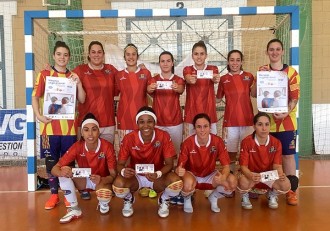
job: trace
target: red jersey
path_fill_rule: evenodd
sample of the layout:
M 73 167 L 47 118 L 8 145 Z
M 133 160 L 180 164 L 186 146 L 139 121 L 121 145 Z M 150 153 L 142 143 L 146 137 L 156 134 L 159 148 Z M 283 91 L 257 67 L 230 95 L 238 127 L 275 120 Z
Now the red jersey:
M 288 64 L 283 64 L 283 69 L 278 71 L 283 71 L 287 73 L 288 79 L 288 100 L 299 100 L 300 94 L 300 77 L 298 73 L 293 67 L 286 65 Z M 274 119 L 273 114 L 269 114 L 271 118 L 271 125 L 270 132 L 274 132 L 291 131 L 297 130 L 297 117 L 296 119 L 297 105 L 290 113 L 289 115 L 282 120 L 276 120 Z
M 118 72 L 115 78 L 116 86 L 117 90 L 120 92 L 120 96 L 117 114 L 117 123 L 118 129 L 127 130 L 138 129 L 135 118 L 138 111 L 142 106 L 147 106 L 147 82 L 151 79 L 151 75 L 150 71 L 146 69 L 142 69 L 138 68 L 137 72 L 128 72 L 126 69 Z
M 155 127 L 154 132 L 154 137 L 150 143 L 143 143 L 139 130 L 135 130 L 124 137 L 122 142 L 120 146 L 120 150 L 118 156 L 118 161 L 122 160 L 126 161 L 130 159 L 129 167 L 135 169 L 135 164 L 154 164 L 154 170 L 156 171 L 160 170 L 164 165 L 164 159 L 176 156 L 175 150 L 169 134 L 166 132 Z
M 40 122 L 40 135 L 76 135 L 76 125 L 75 120 L 62 119 L 60 120 L 52 120 L 50 123 L 46 124 Z M 65 78 L 69 78 L 70 77 L 72 73 L 71 72 L 67 70 L 68 71 L 64 73 L 62 72 L 58 72 L 52 68 L 51 70 L 44 70 L 39 73 L 36 79 L 34 88 L 32 93 L 32 97 L 33 96 L 39 97 L 39 106 L 42 110 L 39 110 L 41 115 L 43 115 L 44 99 L 45 88 L 46 78 L 48 76 Z
M 267 171 L 273 170 L 273 164 L 282 165 L 282 147 L 280 141 L 274 137 L 270 135 L 266 145 L 259 145 L 258 141 L 255 139 L 255 135 L 251 134 L 242 140 L 241 146 L 240 157 L 239 159 L 240 165 L 247 166 L 250 171 L 258 173 L 262 172 Z
M 200 146 L 197 141 L 197 135 L 190 136 L 182 143 L 181 150 L 178 161 L 178 166 L 182 164 L 185 169 L 191 172 L 196 176 L 201 177 L 205 177 L 214 172 L 216 165 L 216 161 L 220 160 L 221 165 L 225 166 L 230 164 L 230 159 L 225 145 L 222 139 L 214 134 L 209 134 L 209 143 L 205 146 Z
M 180 103 L 180 94 L 176 92 L 171 89 L 164 89 L 160 90 L 156 89 L 151 95 L 153 98 L 153 108 L 157 117 L 157 125 L 162 126 L 175 126 L 182 123 L 183 121 L 182 113 Z M 152 83 L 156 83 L 158 81 L 175 81 L 179 85 L 185 85 L 185 80 L 180 77 L 176 75 L 172 75 L 171 79 L 164 79 L 161 75 L 157 75 L 148 82 L 148 86 Z
M 197 79 L 197 82 L 194 84 L 186 84 L 186 101 L 185 110 L 184 121 L 188 123 L 192 123 L 194 116 L 200 113 L 207 113 L 211 120 L 211 123 L 217 123 L 215 95 L 214 82 L 210 79 Z M 186 66 L 183 70 L 183 76 L 189 75 L 197 75 L 197 69 L 193 66 Z M 207 65 L 204 70 L 212 70 L 214 74 L 219 74 L 217 66 Z
M 100 127 L 107 127 L 115 125 L 114 98 L 115 94 L 115 75 L 118 71 L 115 67 L 109 64 L 104 64 L 103 69 L 99 70 L 94 70 L 90 68 L 88 64 L 84 64 L 77 66 L 74 70 L 78 75 L 86 92 L 86 98 L 83 104 L 78 103 L 78 109 L 79 113 L 78 118 L 79 127 L 85 115 L 90 112 L 94 114 L 97 119 L 99 123 Z
M 233 75 L 229 73 L 225 75 L 221 76 L 216 97 L 221 100 L 224 95 L 225 97 L 225 102 L 226 102 L 224 115 L 223 126 L 226 127 L 251 126 L 253 125 L 253 118 L 254 116 L 253 109 L 250 97 L 251 87 L 254 81 L 254 77 L 251 73 L 242 71 L 240 72 L 242 73 Z
M 66 153 L 66 154 L 61 157 L 58 163 L 61 167 L 64 166 L 68 166 L 71 162 L 76 161 L 80 169 L 81 168 L 91 168 L 92 174 L 96 175 L 100 175 L 101 177 L 105 177 L 110 175 L 110 170 L 116 170 L 116 160 L 114 148 L 112 144 L 101 138 L 100 137 L 98 144 L 97 151 L 88 151 L 86 147 L 85 141 L 81 140 L 72 145 Z

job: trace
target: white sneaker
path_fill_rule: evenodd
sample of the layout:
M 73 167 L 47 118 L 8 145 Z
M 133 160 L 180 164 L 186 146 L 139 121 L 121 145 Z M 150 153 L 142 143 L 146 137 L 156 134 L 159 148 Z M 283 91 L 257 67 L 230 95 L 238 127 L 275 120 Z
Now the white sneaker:
M 220 212 L 220 208 L 218 206 L 217 201 L 218 203 L 218 198 L 216 196 L 212 195 L 213 193 L 208 197 L 208 199 L 211 205 L 211 210 L 216 213 L 219 213 Z
M 248 210 L 253 208 L 253 207 L 249 199 L 249 193 L 244 193 L 242 196 L 241 204 L 242 208 L 246 209 Z
M 110 208 L 108 203 L 103 202 L 99 202 L 97 208 L 98 211 L 98 207 L 101 214 L 105 214 L 108 213 Z
M 169 217 L 169 207 L 170 203 L 169 200 L 162 200 L 160 196 L 158 203 L 159 204 L 158 215 L 163 218 L 167 217 L 168 215 Z
M 183 206 L 184 212 L 189 213 L 193 213 L 193 209 L 191 201 L 191 196 L 187 196 L 189 197 L 184 197 L 184 208 Z
M 133 196 L 130 200 L 126 199 L 124 199 L 124 206 L 122 210 L 122 213 L 124 217 L 129 217 L 133 215 L 134 211 L 132 205 L 134 201 L 134 197 Z
M 62 223 L 62 224 L 71 222 L 72 220 L 80 218 L 82 215 L 82 211 L 79 209 L 74 209 L 70 208 L 67 210 L 67 214 L 60 219 L 60 223 Z
M 278 200 L 277 196 L 273 194 L 270 192 L 268 196 L 268 207 L 272 209 L 276 209 L 278 208 L 278 204 L 277 200 Z

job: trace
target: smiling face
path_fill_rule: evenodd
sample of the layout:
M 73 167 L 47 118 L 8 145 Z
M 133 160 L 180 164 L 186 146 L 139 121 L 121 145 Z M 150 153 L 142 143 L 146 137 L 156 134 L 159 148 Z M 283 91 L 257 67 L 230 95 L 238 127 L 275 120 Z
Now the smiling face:
M 88 57 L 89 55 L 90 63 L 95 66 L 99 66 L 103 64 L 104 62 L 104 52 L 101 46 L 97 44 L 95 44 L 90 47 Z
M 200 66 L 204 66 L 205 65 L 205 61 L 207 57 L 207 53 L 205 49 L 203 47 L 199 46 L 195 47 L 192 53 L 192 58 L 195 64 L 195 66 L 200 67 Z
M 69 61 L 70 57 L 69 50 L 67 48 L 63 47 L 58 47 L 55 51 L 54 55 L 53 53 L 53 58 L 55 62 L 55 67 L 57 70 L 61 70 L 65 69 Z
M 164 73 L 170 73 L 172 72 L 172 68 L 174 64 L 172 59 L 171 55 L 167 54 L 162 54 L 164 55 L 161 55 L 159 62 L 160 68 L 163 74 Z
M 138 128 L 141 134 L 143 140 L 146 141 L 150 141 L 153 135 L 155 125 L 155 121 L 154 118 L 150 115 L 142 115 L 138 118 L 137 122 Z
M 260 139 L 266 139 L 269 134 L 270 130 L 270 123 L 269 118 L 268 118 L 265 116 L 260 116 L 257 121 L 254 125 L 255 133 L 256 131 L 256 136 Z
M 278 63 L 282 62 L 282 56 L 284 55 L 284 51 L 282 46 L 281 43 L 277 42 L 273 42 L 271 43 L 270 43 L 267 49 L 266 53 L 268 56 L 271 64 L 272 63 Z
M 203 142 L 204 142 L 209 139 L 208 138 L 211 130 L 210 123 L 207 119 L 203 118 L 199 118 L 201 119 L 197 119 L 195 124 L 195 128 L 198 141 Z
M 137 51 L 134 47 L 130 46 L 126 48 L 124 54 L 124 58 L 126 62 L 127 67 L 136 67 L 137 65 L 138 55 Z
M 97 125 L 93 123 L 89 123 L 85 124 L 82 130 L 82 136 L 87 144 L 96 144 L 98 141 L 99 133 L 100 135 L 99 129 Z
M 234 53 L 230 54 L 228 61 L 228 65 L 230 72 L 230 73 L 234 74 L 238 74 L 240 73 L 243 62 L 241 55 L 237 52 L 232 52 Z

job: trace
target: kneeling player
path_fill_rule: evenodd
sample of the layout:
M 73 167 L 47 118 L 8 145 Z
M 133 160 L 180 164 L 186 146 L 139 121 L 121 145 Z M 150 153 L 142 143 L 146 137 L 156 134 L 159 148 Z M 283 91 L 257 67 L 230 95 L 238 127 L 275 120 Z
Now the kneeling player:
M 65 198 L 70 202 L 71 206 L 65 216 L 60 219 L 60 223 L 67 223 L 74 219 L 78 218 L 82 216 L 82 211 L 78 206 L 77 197 L 75 191 L 75 187 L 79 190 L 90 189 L 96 190 L 96 193 L 99 204 L 98 204 L 101 214 L 106 214 L 109 210 L 109 205 L 112 195 L 111 187 L 116 174 L 116 159 L 113 145 L 100 137 L 99 125 L 93 114 L 89 113 L 85 117 L 81 125 L 82 131 L 81 131 L 83 140 L 77 141 L 67 152 L 52 169 L 52 174 L 59 177 L 60 186 L 64 192 Z M 73 177 L 72 170 L 68 165 L 73 161 L 77 162 L 79 168 L 91 168 L 91 173 L 90 177 Z
M 161 217 L 167 217 L 169 214 L 169 198 L 178 195 L 182 188 L 182 182 L 178 176 L 172 172 L 175 153 L 174 146 L 168 133 L 159 129 L 155 128 L 157 118 L 151 107 L 142 107 L 138 112 L 136 116 L 136 122 L 139 130 L 135 130 L 125 136 L 121 144 L 118 159 L 118 172 L 120 172 L 113 184 L 113 190 L 117 197 L 124 198 L 124 206 L 122 210 L 123 216 L 128 217 L 132 215 L 134 211 L 132 205 L 134 201 L 133 193 L 143 187 L 149 187 L 158 192 L 164 191 L 158 200 L 159 205 L 158 214 Z M 144 173 L 137 173 L 136 168 L 137 163 L 142 169 L 144 164 L 148 164 L 154 167 L 154 172 Z
M 268 188 L 268 207 L 274 209 L 278 208 L 277 195 L 287 193 L 290 189 L 290 182 L 283 172 L 282 163 L 282 147 L 280 141 L 269 134 L 270 128 L 270 119 L 269 115 L 263 112 L 259 112 L 254 118 L 254 127 L 255 131 L 250 135 L 243 139 L 241 146 L 240 159 L 241 174 L 238 181 L 238 187 L 242 195 L 242 199 L 241 204 L 244 209 L 252 209 L 252 205 L 249 199 L 248 193 L 253 187 L 260 188 Z M 260 173 L 269 171 L 276 170 L 279 178 L 280 179 L 272 180 L 263 179 Z
M 202 113 L 196 115 L 193 120 L 193 123 L 196 133 L 185 140 L 182 145 L 177 167 L 176 172 L 183 180 L 183 185 L 182 194 L 184 197 L 184 211 L 188 213 L 193 213 L 193 208 L 191 202 L 191 197 L 196 188 L 199 189 L 213 189 L 215 190 L 207 197 L 211 204 L 211 210 L 217 213 L 221 211 L 217 203 L 219 198 L 223 197 L 232 193 L 235 189 L 237 185 L 237 181 L 235 176 L 231 174 L 229 169 L 230 159 L 223 141 L 220 137 L 210 133 L 211 129 L 211 124 L 209 116 L 206 114 Z M 219 158 L 222 166 L 222 171 L 215 170 L 216 162 Z

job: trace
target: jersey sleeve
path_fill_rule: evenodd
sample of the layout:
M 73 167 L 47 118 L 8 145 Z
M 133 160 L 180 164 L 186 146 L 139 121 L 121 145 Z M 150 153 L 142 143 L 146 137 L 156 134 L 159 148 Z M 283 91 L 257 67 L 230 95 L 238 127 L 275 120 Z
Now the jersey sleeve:
M 117 165 L 115 153 L 114 146 L 110 143 L 108 143 L 108 147 L 106 152 L 107 154 L 107 165 L 109 170 L 116 170 L 116 165 Z
M 131 145 L 132 145 L 130 141 L 130 137 L 127 135 L 125 136 L 124 136 L 123 140 L 120 146 L 119 154 L 118 155 L 118 161 L 124 160 L 122 161 L 127 161 L 130 155 L 130 149 Z
M 241 166 L 248 166 L 249 162 L 249 156 L 247 144 L 246 140 L 243 140 L 241 144 L 241 148 L 240 152 L 239 163 Z
M 76 160 L 76 156 L 79 151 L 79 146 L 80 148 L 79 141 L 75 143 L 67 150 L 67 152 L 59 159 L 58 163 L 60 166 L 60 167 L 64 166 L 68 166 L 71 163 Z
M 223 86 L 221 79 L 220 78 L 220 83 L 219 81 L 216 97 L 218 99 L 222 99 L 224 95 L 224 91 Z
M 218 146 L 218 150 L 219 148 L 218 155 L 218 159 L 219 159 L 222 166 L 228 165 L 230 164 L 230 160 L 228 152 L 224 143 L 222 139 L 220 138 L 219 137 Z
M 34 87 L 32 94 L 32 96 L 41 97 L 44 95 L 45 87 L 45 77 L 43 73 L 44 72 L 41 72 L 37 75 Z

